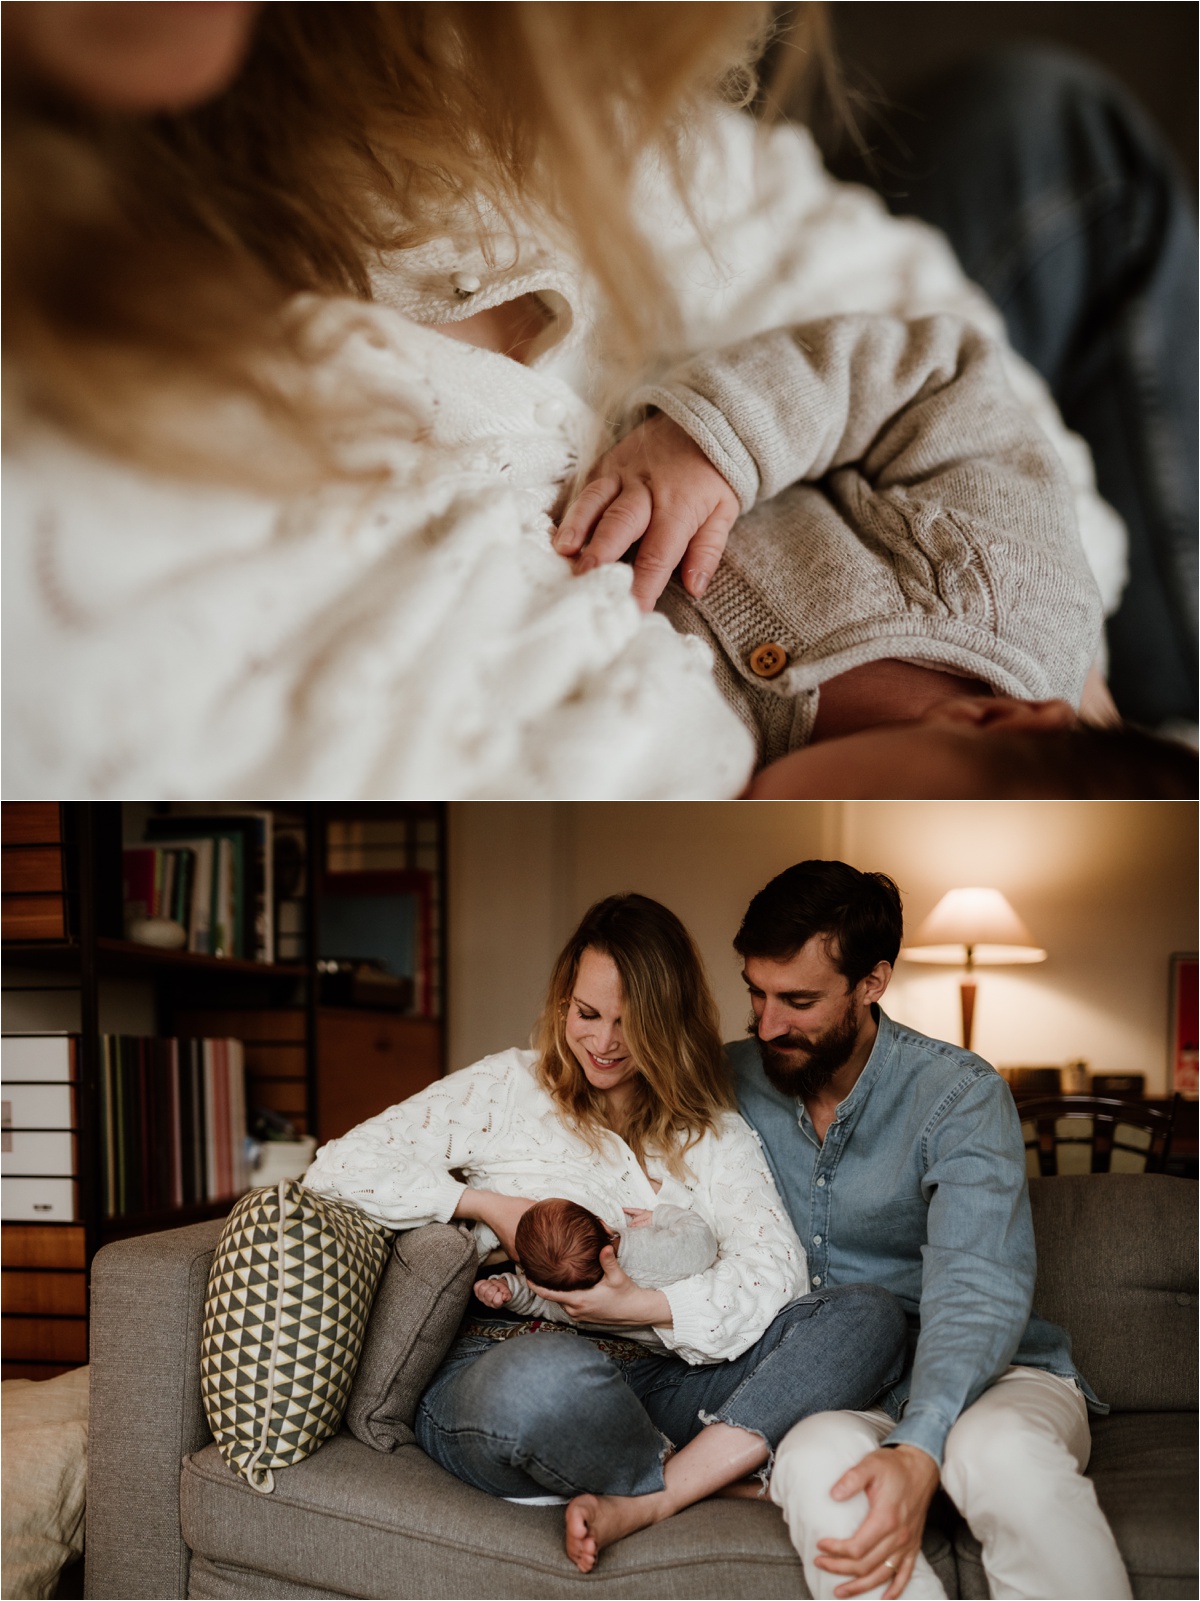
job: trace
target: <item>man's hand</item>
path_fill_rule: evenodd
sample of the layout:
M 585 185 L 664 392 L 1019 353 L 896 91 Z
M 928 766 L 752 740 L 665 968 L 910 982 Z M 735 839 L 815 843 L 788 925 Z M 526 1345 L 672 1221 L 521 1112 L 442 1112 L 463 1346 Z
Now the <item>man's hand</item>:
M 604 1275 L 596 1285 L 588 1289 L 561 1292 L 541 1287 L 527 1280 L 530 1289 L 545 1299 L 560 1304 L 571 1318 L 578 1321 L 620 1324 L 669 1326 L 673 1320 L 670 1304 L 662 1291 L 642 1288 L 620 1269 L 613 1247 L 607 1246 L 601 1250 L 599 1259 Z
M 839 1597 L 855 1597 L 886 1583 L 885 1601 L 901 1596 L 920 1550 L 926 1514 L 940 1479 L 939 1467 L 928 1454 L 914 1446 L 900 1445 L 873 1451 L 839 1479 L 830 1492 L 835 1500 L 846 1500 L 860 1492 L 867 1494 L 869 1513 L 850 1540 L 820 1539 L 815 1565 L 831 1573 L 848 1576 L 833 1594 Z
M 557 552 L 576 561 L 577 574 L 620 559 L 638 539 L 642 541 L 634 562 L 633 596 L 644 611 L 650 611 L 681 562 L 683 587 L 696 598 L 703 594 L 718 565 L 741 505 L 729 484 L 686 433 L 663 413 L 652 414 L 595 464 L 587 484 L 562 517 L 554 542 Z
M 474 1285 L 474 1293 L 479 1300 L 492 1309 L 497 1309 L 508 1303 L 512 1296 L 512 1290 L 502 1277 L 494 1277 L 477 1281 Z

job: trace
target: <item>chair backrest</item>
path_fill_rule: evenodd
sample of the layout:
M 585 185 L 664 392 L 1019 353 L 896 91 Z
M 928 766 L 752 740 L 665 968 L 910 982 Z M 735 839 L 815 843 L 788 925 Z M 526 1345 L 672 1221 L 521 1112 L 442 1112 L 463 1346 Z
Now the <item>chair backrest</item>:
M 1090 1173 L 1109 1173 L 1114 1151 L 1128 1153 L 1144 1161 L 1142 1172 L 1162 1173 L 1169 1152 L 1179 1095 L 1175 1096 L 1169 1111 L 1123 1099 L 1080 1095 L 1066 1095 L 1055 1097 L 1017 1098 L 1017 1109 L 1025 1134 L 1025 1149 L 1036 1152 L 1039 1176 L 1055 1176 L 1060 1172 L 1059 1155 L 1062 1147 L 1090 1146 Z M 1141 1131 L 1146 1138 L 1131 1138 L 1129 1131 Z

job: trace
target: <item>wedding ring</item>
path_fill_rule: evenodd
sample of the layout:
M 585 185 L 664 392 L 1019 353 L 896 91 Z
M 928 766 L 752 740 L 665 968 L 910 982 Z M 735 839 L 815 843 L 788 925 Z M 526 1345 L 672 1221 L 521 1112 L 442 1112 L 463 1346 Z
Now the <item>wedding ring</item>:
M 884 1566 L 894 1573 L 897 1569 L 898 1564 L 890 1559 L 884 1559 Z

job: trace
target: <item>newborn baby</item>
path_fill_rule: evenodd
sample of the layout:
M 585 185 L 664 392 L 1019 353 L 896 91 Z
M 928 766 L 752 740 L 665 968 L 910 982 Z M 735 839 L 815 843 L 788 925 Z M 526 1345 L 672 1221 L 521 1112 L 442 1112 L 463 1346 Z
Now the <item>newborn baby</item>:
M 572 1201 L 555 1198 L 533 1204 L 518 1223 L 515 1239 L 521 1272 L 499 1274 L 476 1282 L 474 1292 L 485 1305 L 521 1316 L 573 1323 L 562 1307 L 542 1298 L 529 1288 L 528 1280 L 559 1292 L 593 1287 L 604 1276 L 599 1257 L 604 1247 L 613 1244 L 622 1270 L 642 1288 L 658 1288 L 706 1270 L 717 1256 L 717 1243 L 711 1230 L 697 1212 L 671 1205 L 659 1205 L 652 1210 L 626 1210 L 627 1226 L 617 1234 L 609 1229 L 596 1215 Z M 588 1323 L 588 1329 L 604 1329 L 651 1345 L 663 1344 L 653 1328 Z

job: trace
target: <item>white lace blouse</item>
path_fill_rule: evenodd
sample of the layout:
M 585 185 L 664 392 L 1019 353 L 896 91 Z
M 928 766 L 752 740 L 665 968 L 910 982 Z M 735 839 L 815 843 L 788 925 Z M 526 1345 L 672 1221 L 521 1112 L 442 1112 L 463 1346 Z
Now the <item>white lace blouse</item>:
M 533 1051 L 510 1049 L 448 1076 L 322 1147 L 304 1182 L 316 1191 L 352 1201 L 374 1219 L 399 1229 L 450 1219 L 466 1186 L 451 1176 L 452 1168 L 465 1172 L 469 1186 L 532 1199 L 560 1196 L 590 1208 L 613 1229 L 625 1225 L 622 1209 L 668 1203 L 699 1211 L 718 1241 L 718 1256 L 709 1270 L 665 1287 L 673 1325 L 656 1330 L 667 1348 L 693 1365 L 733 1359 L 752 1345 L 786 1304 L 809 1289 L 805 1252 L 787 1217 L 755 1135 L 737 1113 L 721 1114 L 718 1133 L 705 1135 L 686 1155 L 690 1176 L 679 1182 L 654 1156 L 647 1159 L 650 1176 L 663 1182 L 657 1195 L 625 1141 L 608 1132 L 598 1153 L 562 1122 L 553 1103 L 535 1078 Z M 490 1228 L 475 1226 L 481 1256 L 498 1242 Z

